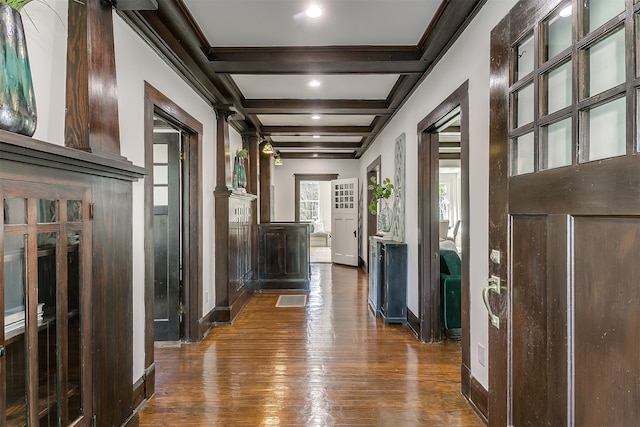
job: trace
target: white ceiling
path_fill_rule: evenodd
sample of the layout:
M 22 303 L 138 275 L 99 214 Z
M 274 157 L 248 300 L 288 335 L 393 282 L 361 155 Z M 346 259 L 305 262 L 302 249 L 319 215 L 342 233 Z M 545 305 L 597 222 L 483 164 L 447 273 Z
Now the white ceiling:
M 483 0 L 160 0 L 156 11 L 128 12 L 127 16 L 143 35 L 152 40 L 159 50 L 212 105 L 232 106 L 242 116 L 231 124 L 240 132 L 265 138 L 283 152 L 298 152 L 302 156 L 317 153 L 336 153 L 335 158 L 359 158 L 457 35 Z M 324 11 L 317 20 L 306 17 L 304 12 L 313 2 Z M 320 81 L 320 87 L 310 87 L 307 83 L 313 79 Z M 310 118 L 313 113 L 321 114 L 320 121 Z
M 316 46 L 361 45 L 417 45 L 442 0 L 321 0 L 311 1 L 289 0 L 183 0 L 211 45 L 221 47 L 256 46 Z M 323 9 L 323 15 L 316 19 L 307 18 L 304 13 L 305 9 L 313 3 L 317 4 Z

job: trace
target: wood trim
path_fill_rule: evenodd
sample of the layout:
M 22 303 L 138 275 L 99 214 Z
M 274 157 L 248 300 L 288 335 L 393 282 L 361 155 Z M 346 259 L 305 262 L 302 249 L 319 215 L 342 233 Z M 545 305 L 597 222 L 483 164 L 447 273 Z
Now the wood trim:
M 337 135 L 342 136 L 346 135 L 353 136 L 369 136 L 374 132 L 370 126 L 263 126 L 261 132 L 264 135 L 284 135 L 288 134 L 305 135 Z
M 268 223 L 272 221 L 271 214 L 271 156 L 263 153 L 262 150 L 264 145 L 263 143 L 259 145 L 259 174 L 260 172 L 259 185 L 260 195 L 259 202 L 260 206 L 259 223 Z
M 415 314 L 407 307 L 407 325 L 411 331 L 417 339 L 420 339 L 421 335 L 421 322 L 417 315 Z
M 295 180 L 294 198 L 295 208 L 295 221 L 298 222 L 300 221 L 300 181 L 329 181 L 338 179 L 338 174 L 294 174 Z
M 144 375 L 138 379 L 133 385 L 133 403 L 134 413 L 137 412 L 137 408 L 139 408 L 144 402 L 146 398 L 145 383 L 147 382 Z
M 281 152 L 279 156 L 283 159 L 341 159 L 343 160 L 356 159 L 355 149 L 353 153 L 333 153 L 329 152 L 321 153 L 323 152 L 317 153 L 299 152 L 295 153 Z
M 482 386 L 482 384 L 473 377 L 471 377 L 471 382 L 470 395 L 469 400 L 473 408 L 474 408 L 485 424 L 488 422 L 488 399 L 489 394 L 487 390 Z
M 153 231 L 153 139 L 154 117 L 157 114 L 185 131 L 187 136 L 184 144 L 185 158 L 183 172 L 183 209 L 188 211 L 183 216 L 183 272 L 186 312 L 185 339 L 198 342 L 201 338 L 197 322 L 201 314 L 203 239 L 201 231 L 203 219 L 202 186 L 202 139 L 203 125 L 151 85 L 145 81 L 145 164 L 149 173 L 144 185 L 145 223 L 145 240 L 144 244 L 145 258 L 145 369 L 153 365 L 154 340 L 153 325 L 153 284 L 154 280 Z
M 243 104 L 245 114 L 284 114 L 295 113 L 297 114 L 306 113 L 310 114 L 318 112 L 326 114 L 342 114 L 385 115 L 391 114 L 387 100 L 320 100 L 298 99 L 244 99 Z

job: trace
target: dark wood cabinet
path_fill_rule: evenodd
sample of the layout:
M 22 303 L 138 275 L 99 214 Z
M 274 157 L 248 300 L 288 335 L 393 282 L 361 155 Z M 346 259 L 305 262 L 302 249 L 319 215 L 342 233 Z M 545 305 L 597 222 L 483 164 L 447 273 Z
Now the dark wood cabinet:
M 255 225 L 252 221 L 255 208 L 255 196 L 250 196 L 239 195 L 230 197 L 229 244 L 229 285 L 235 292 L 240 292 L 244 289 L 251 289 L 254 281 L 254 274 L 255 266 L 253 258 L 254 250 L 254 242 L 253 238 L 255 231 Z
M 375 236 L 370 238 L 370 247 L 369 294 L 368 303 L 375 314 L 383 319 L 384 323 L 405 323 L 407 316 L 406 298 L 407 286 L 407 244 Z
M 111 159 L 0 131 L 0 258 L 0 303 L 5 313 L 0 319 L 0 425 L 78 426 L 101 425 L 121 425 L 133 412 L 132 305 L 131 182 L 143 176 L 144 170 L 122 160 Z
M 310 251 L 309 246 L 309 223 L 271 223 L 259 225 L 259 253 L 258 257 L 259 271 L 259 289 L 295 289 L 308 290 L 310 277 L 309 264 Z

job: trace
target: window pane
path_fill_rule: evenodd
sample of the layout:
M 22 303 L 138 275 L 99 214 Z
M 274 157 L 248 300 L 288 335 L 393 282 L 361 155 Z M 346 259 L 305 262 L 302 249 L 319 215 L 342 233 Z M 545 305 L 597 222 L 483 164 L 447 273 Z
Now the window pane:
M 621 29 L 597 43 L 588 49 L 589 67 L 589 96 L 595 95 L 622 83 L 625 81 L 625 48 L 624 31 Z
M 545 76 L 547 84 L 547 109 L 546 113 L 549 114 L 571 105 L 572 101 L 572 64 L 570 61 L 548 72 Z
M 548 169 L 571 165 L 571 119 L 566 119 L 556 123 L 546 126 L 542 128 L 543 139 L 545 146 L 546 154 L 543 168 Z
M 7 414 L 7 425 L 26 425 L 26 409 L 25 405 L 26 387 L 26 358 L 25 321 L 26 260 L 24 254 L 25 236 L 4 235 L 4 293 L 5 347 L 6 375 L 1 378 L 6 382 L 6 402 L 8 408 L 22 408 Z
M 554 16 L 545 23 L 545 27 L 547 32 L 547 54 L 545 60 L 549 60 L 570 46 L 572 42 L 572 32 L 571 5 L 569 5 L 560 9 L 558 14 Z
M 625 0 L 588 0 L 585 2 L 588 15 L 588 32 L 592 31 L 611 19 L 625 10 Z
M 533 133 L 530 133 L 517 138 L 513 142 L 512 158 L 514 159 L 513 170 L 513 175 L 518 175 L 533 172 L 535 168 L 534 143 L 534 137 Z
M 534 96 L 533 83 L 516 92 L 515 96 L 516 100 L 516 105 L 517 111 L 515 127 L 519 127 L 528 123 L 531 123 L 534 119 Z
M 532 72 L 534 67 L 534 51 L 533 34 L 522 41 L 516 48 L 516 55 L 517 59 L 515 80 L 517 81 Z
M 153 148 L 153 162 L 156 163 L 168 163 L 168 145 L 166 144 L 162 144 L 154 143 Z
M 158 187 L 154 187 L 154 206 L 168 206 L 168 187 L 164 186 L 156 186 Z
M 154 170 L 154 174 L 153 181 L 154 179 L 154 184 L 168 184 L 168 166 L 160 166 L 154 165 L 153 170 Z
M 10 198 L 4 200 L 3 206 L 4 214 L 4 224 L 26 224 L 26 199 Z
M 587 161 L 623 155 L 626 154 L 626 98 L 620 98 L 613 101 L 588 111 L 589 134 L 587 151 L 588 155 L 582 160 Z

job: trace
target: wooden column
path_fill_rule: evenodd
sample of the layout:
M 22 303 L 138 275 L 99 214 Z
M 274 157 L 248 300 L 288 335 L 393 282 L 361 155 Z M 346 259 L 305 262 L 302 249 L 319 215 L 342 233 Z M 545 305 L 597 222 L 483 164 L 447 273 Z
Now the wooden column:
M 225 107 L 214 107 L 217 121 L 216 138 L 216 186 L 215 191 L 231 192 L 232 186 L 232 180 L 231 157 L 229 142 L 229 128 L 228 119 L 235 112 Z
M 259 180 L 260 196 L 260 214 L 259 223 L 270 223 L 271 221 L 271 165 L 271 156 L 262 152 L 263 144 L 260 144 L 259 149 L 259 159 L 260 157 L 259 166 L 260 176 Z
M 112 7 L 108 2 L 93 0 L 81 2 L 69 0 L 66 90 L 65 145 L 104 156 L 120 158 L 117 86 L 112 14 Z

